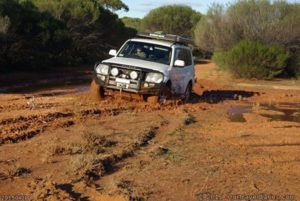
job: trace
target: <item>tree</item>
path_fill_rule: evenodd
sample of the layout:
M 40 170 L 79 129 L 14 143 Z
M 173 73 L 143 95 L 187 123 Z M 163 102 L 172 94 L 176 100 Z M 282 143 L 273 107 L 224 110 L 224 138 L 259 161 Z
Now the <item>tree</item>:
M 238 1 L 234 4 L 229 5 L 227 9 L 220 5 L 214 4 L 209 10 L 207 16 L 202 18 L 196 27 L 195 32 L 195 37 L 197 45 L 206 50 L 227 50 L 236 44 L 241 40 L 246 40 L 257 41 L 268 44 L 277 44 L 282 45 L 288 48 L 300 35 L 300 3 L 287 3 L 283 1 L 279 1 L 271 2 L 267 0 L 244 0 L 242 1 Z
M 91 63 L 105 57 L 107 54 L 108 49 L 118 47 L 127 39 L 135 34 L 134 29 L 126 28 L 117 15 L 106 9 L 103 6 L 117 9 L 118 3 L 123 3 L 119 1 L 84 0 L 86 1 L 78 0 L 34 0 L 35 4 L 39 7 L 40 10 L 47 11 L 66 24 L 72 35 L 73 45 L 72 52 L 74 59 L 76 59 L 78 63 Z
M 141 31 L 142 29 L 141 24 L 142 20 L 139 18 L 132 18 L 128 17 L 124 17 L 121 19 L 123 23 L 124 23 L 126 27 L 129 27 L 134 29 L 138 31 Z
M 123 22 L 118 17 L 118 16 L 109 10 L 104 8 L 103 2 L 99 0 L 0 0 L 0 71 L 13 70 L 41 70 L 47 67 L 53 67 L 67 65 L 91 64 L 107 56 L 108 49 L 113 48 L 117 48 L 128 38 L 135 34 L 135 30 L 124 26 Z M 109 3 L 115 10 L 117 5 L 112 3 L 122 2 L 120 1 L 105 1 L 107 8 Z
M 10 25 L 10 19 L 6 16 L 2 17 L 0 17 L 0 33 L 7 33 L 8 29 Z
M 196 44 L 201 48 L 213 52 L 220 52 L 224 55 L 228 55 L 227 53 L 242 40 L 246 40 L 252 42 L 258 42 L 264 45 L 278 45 L 289 51 L 290 58 L 288 63 L 280 75 L 299 76 L 300 72 L 299 62 L 300 58 L 299 54 L 300 48 L 300 3 L 288 3 L 284 1 L 256 0 L 241 0 L 226 7 L 217 4 L 214 4 L 209 10 L 207 15 L 200 20 L 195 29 L 195 38 Z M 215 59 L 218 64 L 222 65 L 219 59 Z M 248 60 L 251 60 L 250 54 L 248 54 Z M 253 55 L 256 55 L 255 50 L 253 48 Z M 220 58 L 220 54 L 218 54 L 216 58 Z M 263 63 L 266 61 L 262 60 L 259 62 Z M 235 60 L 235 57 L 230 58 Z
M 176 34 L 191 37 L 193 36 L 193 31 L 194 27 L 201 17 L 201 14 L 195 11 L 188 6 L 180 5 L 167 5 L 169 6 L 164 6 L 151 10 L 148 15 L 143 18 L 142 23 L 142 28 L 146 31 L 154 32 L 155 31 L 161 31 L 172 34 Z
M 129 9 L 127 5 L 125 4 L 120 0 L 98 0 L 100 4 L 107 8 L 107 9 L 111 9 L 113 11 L 120 10 L 124 9 L 125 11 L 129 11 Z
M 3 27 L 0 36 L 0 63 L 2 70 L 8 70 L 8 68 L 12 68 L 22 70 L 26 70 L 41 69 L 51 64 L 55 64 L 59 59 L 60 57 L 64 57 L 64 54 L 70 46 L 71 41 L 69 32 L 64 24 L 46 12 L 40 12 L 30 1 L 4 0 L 0 0 L 0 17 L 1 21 L 5 26 L 5 31 Z
M 235 76 L 241 78 L 271 79 L 281 74 L 286 70 L 288 61 L 291 55 L 282 47 L 278 45 L 266 45 L 259 42 L 255 42 L 243 40 L 237 44 L 227 51 L 223 52 L 215 52 L 213 59 L 216 61 L 221 68 L 228 70 Z

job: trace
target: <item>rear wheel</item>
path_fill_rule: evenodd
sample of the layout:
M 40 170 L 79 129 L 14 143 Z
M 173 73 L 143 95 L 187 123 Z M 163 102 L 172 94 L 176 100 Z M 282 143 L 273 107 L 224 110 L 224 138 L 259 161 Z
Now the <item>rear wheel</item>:
M 184 102 L 189 102 L 191 98 L 192 90 L 192 85 L 190 82 L 186 88 L 183 99 Z
M 94 79 L 91 83 L 90 88 L 90 93 L 92 98 L 96 100 L 103 100 L 105 96 L 105 91 L 103 87 L 97 84 L 95 80 Z

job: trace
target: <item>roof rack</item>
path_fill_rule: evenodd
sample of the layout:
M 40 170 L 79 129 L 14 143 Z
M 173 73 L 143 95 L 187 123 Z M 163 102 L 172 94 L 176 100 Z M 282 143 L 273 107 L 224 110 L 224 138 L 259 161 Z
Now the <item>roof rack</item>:
M 176 35 L 170 34 L 166 34 L 162 32 L 146 33 L 148 32 L 139 32 L 137 35 L 138 37 L 154 39 L 168 41 L 176 43 L 179 43 L 188 46 L 190 44 L 194 44 L 193 40 L 191 39 Z

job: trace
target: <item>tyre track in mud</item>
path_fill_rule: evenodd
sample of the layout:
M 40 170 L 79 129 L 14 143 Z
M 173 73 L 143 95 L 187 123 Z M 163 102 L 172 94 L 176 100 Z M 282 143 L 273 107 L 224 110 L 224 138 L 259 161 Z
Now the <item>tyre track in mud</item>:
M 52 199 L 57 200 L 65 195 L 71 200 L 80 200 L 86 198 L 87 200 L 91 200 L 88 198 L 95 196 L 90 194 L 86 192 L 86 188 L 94 189 L 92 188 L 98 185 L 94 183 L 101 178 L 114 173 L 116 166 L 123 161 L 130 158 L 135 156 L 135 155 L 141 148 L 149 146 L 151 140 L 155 138 L 160 127 L 161 126 L 152 125 L 143 131 L 136 141 L 131 143 L 123 149 L 105 156 L 100 155 L 96 157 L 91 161 L 92 165 L 82 173 L 80 177 L 69 181 L 65 183 L 59 183 L 47 180 L 48 179 L 40 180 L 35 180 L 28 186 L 33 197 L 37 199 Z M 61 188 L 63 186 L 73 186 L 71 187 L 78 186 L 84 187 L 80 190 L 73 188 L 69 189 Z M 135 200 L 133 195 L 129 195 L 129 200 Z M 96 193 L 101 197 L 103 192 L 93 192 Z M 128 197 L 128 194 L 123 196 Z
M 113 166 L 107 166 L 112 167 L 117 166 L 116 170 L 114 171 L 103 174 L 99 179 L 95 181 L 96 185 L 100 185 L 102 189 L 101 191 L 104 195 L 111 191 L 111 189 L 115 189 L 117 192 L 121 192 L 121 194 L 115 192 L 115 195 L 119 195 L 127 197 L 126 201 L 127 200 L 143 200 L 146 198 L 143 196 L 134 194 L 134 190 L 133 192 L 130 186 L 127 190 L 127 188 L 123 188 L 119 183 L 112 183 L 110 178 L 115 177 L 115 174 L 122 175 L 122 171 L 127 171 L 128 166 L 125 164 L 134 164 L 138 160 L 144 161 L 145 159 L 147 160 L 152 157 L 155 152 L 159 149 L 163 149 L 165 144 L 170 139 L 166 135 L 174 132 L 178 129 L 181 129 L 185 127 L 184 123 L 182 121 L 181 115 L 175 115 L 169 116 L 170 114 L 166 116 L 158 114 L 158 119 L 160 119 L 159 125 L 155 128 L 155 132 L 153 136 L 145 136 L 144 143 L 140 145 L 133 145 L 135 151 L 128 150 L 124 150 L 123 155 L 121 154 L 112 157 L 108 157 L 107 160 L 104 160 L 104 164 L 108 163 L 110 165 L 112 161 Z M 182 117 L 184 117 L 186 113 L 184 111 Z M 99 164 L 103 164 L 102 162 Z
M 80 171 L 79 175 L 71 178 L 63 183 L 59 182 L 51 182 L 47 179 L 33 181 L 30 186 L 30 190 L 35 189 L 32 193 L 33 197 L 39 199 L 44 199 L 49 198 L 58 199 L 65 194 L 71 199 L 79 200 L 85 198 L 88 200 L 92 200 L 96 193 L 98 197 L 106 197 L 106 191 L 96 191 L 99 182 L 101 183 L 101 179 L 123 170 L 123 162 L 135 159 L 143 150 L 153 146 L 153 140 L 155 140 L 158 134 L 162 134 L 165 130 L 169 130 L 169 121 L 159 115 L 160 117 L 158 121 L 144 128 L 136 138 L 128 144 L 119 149 L 115 148 L 117 150 L 104 155 L 100 154 L 95 156 L 92 160 L 90 166 L 82 172 Z M 120 186 L 120 192 L 117 196 L 125 198 L 121 200 L 140 200 L 140 197 L 131 192 L 126 192 Z M 83 114 L 94 116 L 94 113 L 99 114 L 99 110 L 85 110 Z M 61 186 L 72 186 L 73 188 L 69 189 L 62 189 Z M 88 187 L 95 194 L 86 191 Z M 113 198 L 117 195 L 109 196 L 107 198 Z M 116 110 L 114 110 L 113 114 L 118 114 Z M 74 188 L 79 185 L 82 188 Z M 54 192 L 49 194 L 43 192 Z M 124 112 L 123 108 L 122 112 Z
M 46 130 L 53 129 L 62 128 L 71 126 L 79 122 L 82 122 L 90 118 L 95 118 L 112 116 L 116 116 L 126 112 L 141 112 L 163 110 L 169 110 L 171 106 L 164 106 L 162 107 L 158 106 L 156 107 L 147 105 L 135 106 L 128 105 L 127 107 L 121 106 L 115 107 L 111 107 L 101 109 L 95 108 L 88 108 L 82 109 L 77 112 L 73 111 L 59 111 L 48 113 L 41 115 L 37 114 L 26 116 L 22 115 L 14 118 L 8 118 L 0 120 L 0 145 L 10 143 L 17 143 L 21 141 L 27 140 L 46 131 Z
M 64 127 L 68 127 L 74 125 L 76 121 L 75 115 L 79 115 L 74 112 L 53 112 L 43 115 L 39 115 L 21 116 L 14 118 L 10 118 L 4 119 L 0 121 L 0 144 L 11 143 L 17 143 L 17 142 L 29 139 L 43 132 L 47 129 L 54 127 L 55 128 Z M 114 116 L 126 111 L 130 111 L 134 108 L 111 108 L 107 109 L 86 109 L 78 111 L 80 116 L 79 119 L 80 120 L 88 118 L 95 116 L 97 117 L 108 116 Z
M 46 130 L 46 128 L 50 127 L 52 122 L 53 122 L 59 119 L 72 117 L 74 113 L 66 112 L 55 112 L 53 113 L 49 113 L 45 115 L 32 115 L 25 117 L 27 116 L 20 116 L 16 118 L 8 118 L 1 121 L 0 122 L 0 133 L 1 137 L 0 140 L 0 144 L 10 143 L 14 143 L 28 139 L 29 139 L 37 135 Z
M 10 104 L 5 106 L 0 106 L 0 113 L 3 112 L 10 112 L 22 110 L 27 110 L 32 108 L 33 106 L 29 106 L 31 105 L 28 103 L 26 104 Z M 60 104 L 58 103 L 39 103 L 34 106 L 34 107 L 40 109 L 49 109 L 54 108 L 60 106 Z

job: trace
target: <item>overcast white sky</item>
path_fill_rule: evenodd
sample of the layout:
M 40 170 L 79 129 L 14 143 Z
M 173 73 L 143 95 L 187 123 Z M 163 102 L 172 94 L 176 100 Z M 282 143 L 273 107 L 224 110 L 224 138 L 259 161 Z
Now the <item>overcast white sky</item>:
M 199 13 L 205 14 L 207 11 L 210 5 L 214 3 L 219 3 L 225 5 L 231 2 L 235 2 L 237 0 L 153 0 L 149 1 L 145 0 L 123 0 L 124 3 L 129 6 L 129 11 L 130 12 L 120 11 L 116 13 L 121 17 L 127 16 L 132 17 L 136 17 L 141 18 L 145 16 L 148 12 L 154 8 L 156 8 L 163 5 L 174 4 L 185 4 L 191 7 L 195 10 L 201 12 Z M 300 3 L 300 0 L 287 0 L 290 2 L 296 2 Z

